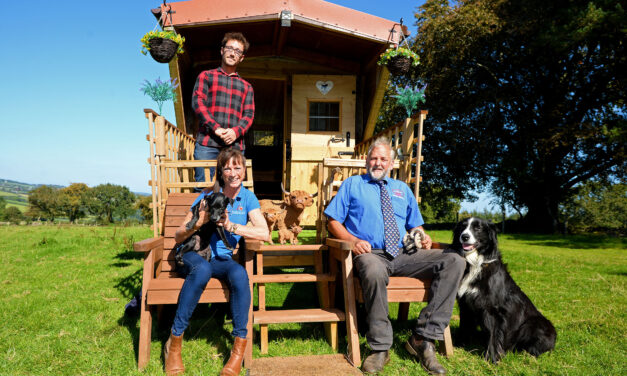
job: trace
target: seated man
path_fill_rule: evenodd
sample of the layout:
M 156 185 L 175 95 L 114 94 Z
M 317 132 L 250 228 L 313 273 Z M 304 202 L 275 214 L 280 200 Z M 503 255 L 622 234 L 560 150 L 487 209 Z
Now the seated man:
M 415 198 L 409 187 L 403 182 L 387 177 L 393 165 L 394 153 L 387 139 L 379 137 L 370 147 L 366 161 L 367 174 L 349 177 L 341 186 L 337 194 L 324 212 L 329 219 L 329 232 L 337 238 L 353 242 L 353 258 L 361 283 L 367 316 L 367 341 L 372 351 L 363 363 L 362 370 L 367 373 L 380 372 L 389 360 L 389 350 L 392 345 L 393 334 L 388 312 L 387 286 L 390 276 L 401 276 L 432 279 L 428 305 L 421 311 L 415 328 L 405 347 L 422 365 L 430 374 L 445 374 L 446 370 L 436 360 L 434 340 L 441 340 L 450 320 L 457 290 L 465 268 L 465 260 L 455 253 L 441 250 L 430 250 L 432 242 L 428 234 L 422 242 L 423 249 L 411 254 L 403 253 L 401 240 L 406 232 L 421 227 L 424 223 Z

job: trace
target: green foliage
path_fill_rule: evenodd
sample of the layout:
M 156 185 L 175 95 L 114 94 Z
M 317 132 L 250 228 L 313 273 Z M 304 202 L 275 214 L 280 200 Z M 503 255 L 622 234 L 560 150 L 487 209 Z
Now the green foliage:
M 0 219 L 7 221 L 14 224 L 21 224 L 19 223 L 26 219 L 24 215 L 18 208 L 12 206 L 0 211 Z
M 178 87 L 178 83 L 176 83 L 176 78 L 170 79 L 172 80 L 162 81 L 158 77 L 153 84 L 147 80 L 145 80 L 140 90 L 146 95 L 150 96 L 157 104 L 159 109 L 159 115 L 162 111 L 162 106 L 164 102 L 171 100 L 176 103 L 176 93 L 175 89 Z
M 422 148 L 425 159 L 424 185 L 443 186 L 456 199 L 475 189 L 491 191 L 521 213 L 526 212 L 524 220 L 530 230 L 555 232 L 559 227 L 559 206 L 571 193 L 572 188 L 592 178 L 623 178 L 627 167 L 627 107 L 625 103 L 627 76 L 627 52 L 626 48 L 627 18 L 621 3 L 610 0 L 546 1 L 467 0 L 454 2 L 443 0 L 427 0 L 416 15 L 418 31 L 412 47 L 420 56 L 421 64 L 413 68 L 408 78 L 394 78 L 395 85 L 414 85 L 420 82 L 428 82 L 426 106 L 430 113 L 424 128 L 427 139 Z M 393 93 L 389 90 L 381 120 L 389 125 L 398 120 L 400 106 L 391 103 Z
M 399 47 L 397 48 L 388 48 L 384 53 L 380 55 L 380 59 L 378 61 L 378 65 L 384 65 L 388 64 L 391 59 L 399 56 L 406 57 L 411 59 L 411 65 L 416 66 L 419 64 L 420 60 L 419 56 L 415 52 L 408 48 L 404 47 Z
M 60 200 L 59 193 L 59 189 L 46 185 L 42 185 L 30 191 L 28 196 L 29 206 L 27 213 L 31 218 L 44 219 L 54 222 L 55 218 L 59 213 Z
M 140 211 L 142 219 L 146 223 L 151 223 L 153 218 L 153 211 L 151 207 L 152 201 L 152 196 L 138 196 L 134 206 L 135 209 Z
M 59 190 L 59 211 L 67 216 L 70 222 L 71 223 L 75 223 L 76 219 L 85 217 L 87 209 L 85 203 L 86 197 L 90 187 L 83 183 L 74 183 L 67 187 Z
M 126 187 L 108 183 L 99 185 L 89 190 L 85 198 L 86 205 L 89 211 L 100 219 L 108 223 L 114 222 L 114 216 L 120 219 L 124 219 L 133 214 L 133 206 L 135 202 L 135 195 Z
M 425 91 L 427 85 L 425 85 L 421 88 L 418 88 L 418 86 L 411 87 L 407 85 L 403 88 L 396 88 L 397 95 L 392 96 L 397 99 L 399 105 L 403 106 L 405 108 L 408 119 L 417 107 L 420 102 L 424 103 L 425 101 L 424 91 Z
M 426 187 L 422 184 L 420 193 L 421 197 L 421 201 L 419 205 L 421 213 L 426 224 L 447 223 L 453 223 L 457 221 L 456 213 L 458 213 L 461 208 L 461 202 L 459 199 L 451 198 L 442 187 L 434 186 Z
M 181 54 L 184 52 L 183 47 L 185 40 L 185 38 L 178 34 L 173 31 L 162 31 L 154 30 L 145 34 L 141 39 L 142 44 L 142 48 L 141 53 L 146 55 L 150 49 L 149 40 L 153 38 L 157 38 L 170 39 L 178 44 L 177 54 Z
M 623 183 L 613 184 L 596 181 L 591 181 L 583 184 L 576 189 L 574 193 L 562 207 L 563 215 L 569 231 L 577 233 L 585 233 L 601 231 L 624 235 L 627 235 L 627 184 Z

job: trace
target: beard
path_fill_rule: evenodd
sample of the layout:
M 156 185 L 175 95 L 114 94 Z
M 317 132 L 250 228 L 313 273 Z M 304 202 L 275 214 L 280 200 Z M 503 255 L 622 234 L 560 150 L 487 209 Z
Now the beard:
M 391 169 L 381 169 L 368 167 L 367 170 L 368 173 L 373 180 L 377 180 L 378 181 L 384 179 L 388 174 L 390 170 Z

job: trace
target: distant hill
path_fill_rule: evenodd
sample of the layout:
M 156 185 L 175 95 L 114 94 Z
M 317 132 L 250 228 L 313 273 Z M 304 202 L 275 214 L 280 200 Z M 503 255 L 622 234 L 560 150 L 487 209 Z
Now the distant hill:
M 26 194 L 31 190 L 45 184 L 34 184 L 24 183 L 6 179 L 0 179 L 0 192 L 8 192 L 18 194 Z M 63 188 L 63 186 L 55 185 L 48 185 L 57 188 Z
M 28 203 L 27 195 L 29 191 L 38 187 L 39 185 L 24 183 L 11 180 L 4 179 L 0 179 L 0 195 L 6 202 L 8 206 L 13 206 L 18 208 L 23 212 L 27 209 Z
M 30 191 L 44 184 L 34 184 L 25 183 L 6 179 L 0 179 L 0 197 L 4 198 L 7 203 L 7 206 L 17 206 L 20 210 L 25 211 L 28 205 L 28 201 L 27 196 Z M 152 193 L 138 192 L 132 192 L 135 194 L 141 196 L 150 196 Z M 56 188 L 63 188 L 65 186 L 49 184 L 45 184 L 46 185 Z

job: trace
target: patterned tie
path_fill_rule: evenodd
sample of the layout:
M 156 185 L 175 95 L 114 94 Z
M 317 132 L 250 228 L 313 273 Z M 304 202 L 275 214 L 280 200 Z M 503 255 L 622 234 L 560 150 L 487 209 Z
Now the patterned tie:
M 380 188 L 381 203 L 384 225 L 385 251 L 393 257 L 398 256 L 398 244 L 400 236 L 395 217 L 389 194 L 385 186 L 385 181 L 381 180 L 376 181 Z

